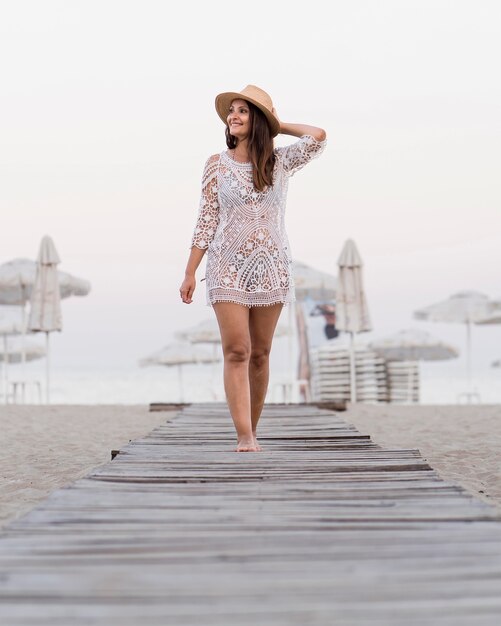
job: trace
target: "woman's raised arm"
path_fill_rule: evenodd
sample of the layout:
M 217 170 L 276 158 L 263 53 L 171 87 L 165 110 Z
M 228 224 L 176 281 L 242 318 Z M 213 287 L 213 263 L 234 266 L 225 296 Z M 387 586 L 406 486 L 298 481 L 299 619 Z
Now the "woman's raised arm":
M 282 122 L 278 117 L 276 109 L 272 111 L 280 122 L 280 133 L 297 137 L 301 137 L 305 135 L 310 135 L 318 141 L 324 141 L 326 138 L 326 131 L 321 128 L 309 125 Z

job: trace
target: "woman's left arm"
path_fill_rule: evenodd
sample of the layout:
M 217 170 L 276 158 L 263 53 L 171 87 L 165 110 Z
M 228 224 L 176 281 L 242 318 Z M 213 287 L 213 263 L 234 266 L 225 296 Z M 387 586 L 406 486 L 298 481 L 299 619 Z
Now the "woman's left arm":
M 318 141 L 324 141 L 326 138 L 326 133 L 324 129 L 318 127 L 302 124 L 295 124 L 280 122 L 280 133 L 297 137 L 301 137 L 305 135 L 310 135 Z
M 306 124 L 294 124 L 282 122 L 279 118 L 275 108 L 272 109 L 274 114 L 280 122 L 280 133 L 297 137 L 301 137 L 308 134 L 318 141 L 324 141 L 326 138 L 326 133 L 324 129 Z

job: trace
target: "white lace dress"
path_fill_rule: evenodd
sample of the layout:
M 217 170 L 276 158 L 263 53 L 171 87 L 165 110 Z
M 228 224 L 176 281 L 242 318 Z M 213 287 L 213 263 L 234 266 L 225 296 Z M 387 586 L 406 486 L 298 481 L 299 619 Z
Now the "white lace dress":
M 324 150 L 326 141 L 320 142 L 308 134 L 289 146 L 275 148 L 276 158 L 272 186 L 261 192 L 255 190 L 252 177 L 252 164 L 235 162 L 227 151 L 211 156 L 206 162 L 203 174 L 200 207 L 191 245 L 203 249 L 208 249 L 206 271 L 207 304 L 211 305 L 217 302 L 232 302 L 251 307 L 293 302 L 295 297 L 292 273 L 292 257 L 284 222 L 288 182 L 291 176 Z

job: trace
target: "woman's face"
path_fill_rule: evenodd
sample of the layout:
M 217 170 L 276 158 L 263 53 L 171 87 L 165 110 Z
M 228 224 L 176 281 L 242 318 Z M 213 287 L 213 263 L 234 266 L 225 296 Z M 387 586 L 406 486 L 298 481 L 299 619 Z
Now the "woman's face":
M 239 140 L 245 139 L 248 135 L 250 130 L 250 112 L 248 104 L 243 100 L 237 99 L 232 101 L 227 118 L 228 127 L 231 135 L 235 136 Z

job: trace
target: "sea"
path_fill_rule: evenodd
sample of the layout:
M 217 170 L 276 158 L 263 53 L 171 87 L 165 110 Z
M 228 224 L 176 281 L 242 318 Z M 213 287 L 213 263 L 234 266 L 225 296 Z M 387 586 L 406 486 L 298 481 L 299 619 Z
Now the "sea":
M 205 365 L 200 364 L 166 367 L 139 367 L 136 363 L 110 366 L 101 365 L 62 367 L 55 364 L 49 372 L 49 404 L 67 404 L 90 405 L 109 404 L 142 405 L 158 402 L 167 403 L 224 401 L 224 396 L 222 364 L 218 363 Z M 501 368 L 493 368 L 474 371 L 470 379 L 454 362 L 431 363 L 423 362 L 419 366 L 419 404 L 444 405 L 467 403 L 501 404 Z M 24 376 L 25 386 L 24 402 L 30 404 L 47 403 L 47 373 L 42 361 L 26 364 Z M 296 385 L 291 384 L 295 374 L 282 368 L 274 367 L 272 362 L 267 402 L 299 401 Z M 9 389 L 13 389 L 11 383 L 21 379 L 18 368 L 11 367 Z M 19 386 L 17 402 L 23 402 Z M 5 396 L 0 399 L 5 402 Z

